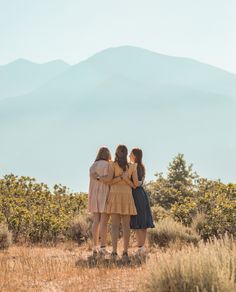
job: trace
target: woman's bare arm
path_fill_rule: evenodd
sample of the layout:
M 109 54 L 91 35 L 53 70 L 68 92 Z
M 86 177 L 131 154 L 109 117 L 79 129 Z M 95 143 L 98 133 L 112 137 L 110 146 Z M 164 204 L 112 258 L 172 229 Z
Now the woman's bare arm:
M 121 176 L 120 176 L 110 179 L 109 175 L 100 176 L 95 172 L 93 173 L 91 173 L 90 176 L 91 177 L 96 180 L 103 182 L 103 183 L 111 185 L 119 182 L 122 180 Z
M 137 165 L 135 164 L 133 173 L 132 174 L 132 180 L 129 178 L 128 173 L 129 172 L 125 172 L 122 176 L 123 180 L 130 186 L 134 189 L 135 189 L 140 186 L 142 182 L 141 183 L 138 179 L 137 169 Z
M 135 187 L 133 188 L 137 188 L 140 184 L 139 180 L 138 179 L 137 169 L 137 165 L 135 165 L 134 170 L 132 174 L 132 180 Z
M 109 185 L 112 185 L 117 183 L 121 181 L 122 180 L 121 176 L 116 176 L 118 177 L 114 177 L 109 183 Z
M 129 178 L 127 173 L 124 173 L 122 176 L 122 178 L 125 182 L 127 184 L 131 187 L 135 189 L 136 188 L 134 184 Z
M 125 183 L 127 184 L 134 189 L 136 188 L 136 187 L 133 182 L 129 179 L 128 178 L 124 178 Z
M 114 177 L 114 169 L 111 164 L 109 164 L 108 169 L 108 174 L 104 176 L 101 176 L 100 175 L 99 180 L 106 184 L 112 185 L 117 183 L 121 181 L 123 179 L 120 176 L 116 177 Z
M 144 181 L 138 181 L 138 186 L 135 186 L 133 182 L 131 182 L 133 181 L 128 178 L 124 178 L 123 176 L 123 180 L 130 186 L 134 189 L 136 189 L 138 187 L 142 186 L 143 182 Z

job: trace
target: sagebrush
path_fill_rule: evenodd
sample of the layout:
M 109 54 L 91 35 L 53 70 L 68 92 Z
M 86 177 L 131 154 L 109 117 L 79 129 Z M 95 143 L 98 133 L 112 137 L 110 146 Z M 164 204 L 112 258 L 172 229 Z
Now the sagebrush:
M 12 235 L 10 231 L 9 232 L 8 228 L 6 224 L 0 224 L 0 249 L 6 249 L 11 245 L 12 241 Z
M 200 240 L 200 236 L 196 233 L 196 231 L 191 228 L 185 226 L 178 222 L 174 221 L 171 217 L 164 218 L 166 219 L 161 220 L 156 224 L 155 228 L 149 230 L 148 232 L 148 236 L 149 244 L 152 246 L 158 245 L 160 247 L 169 247 L 171 243 L 172 244 L 176 243 L 176 242 L 184 244 L 188 244 L 191 243 L 196 244 Z

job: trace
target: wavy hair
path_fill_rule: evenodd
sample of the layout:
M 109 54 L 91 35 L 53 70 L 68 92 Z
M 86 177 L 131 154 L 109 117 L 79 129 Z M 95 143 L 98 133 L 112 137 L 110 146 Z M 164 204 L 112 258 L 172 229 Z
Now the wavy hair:
M 115 156 L 115 160 L 113 161 L 117 162 L 117 163 L 122 170 L 125 171 L 127 170 L 129 166 L 128 163 L 127 159 L 128 151 L 127 147 L 124 145 L 118 145 L 118 147 L 116 149 Z
M 135 159 L 135 163 L 137 163 L 137 171 L 139 179 L 143 179 L 144 178 L 146 173 L 145 168 L 145 167 L 142 161 L 143 153 L 141 149 L 139 148 L 133 148 L 131 152 L 134 155 Z
M 101 147 L 98 151 L 95 161 L 95 162 L 101 160 L 110 161 L 111 159 L 111 155 L 110 150 L 106 147 Z

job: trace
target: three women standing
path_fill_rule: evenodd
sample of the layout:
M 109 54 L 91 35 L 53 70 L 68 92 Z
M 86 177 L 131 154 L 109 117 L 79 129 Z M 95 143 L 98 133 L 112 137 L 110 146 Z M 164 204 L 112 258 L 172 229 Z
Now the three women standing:
M 107 163 L 94 163 L 90 169 L 89 211 L 94 213 L 93 235 L 94 247 L 98 242 L 98 231 L 97 227 L 100 223 L 101 250 L 105 249 L 106 240 L 107 223 L 110 215 L 112 222 L 112 243 L 113 249 L 112 254 L 113 258 L 117 256 L 117 244 L 119 236 L 119 228 L 121 222 L 123 231 L 123 256 L 128 256 L 128 251 L 130 232 L 130 227 L 136 230 L 136 234 L 139 248 L 143 249 L 146 237 L 146 228 L 154 227 L 147 195 L 141 185 L 145 176 L 145 169 L 139 155 L 141 150 L 133 149 L 130 156 L 130 164 L 127 160 L 128 151 L 126 145 L 119 145 L 116 150 L 114 162 L 109 161 L 110 159 L 106 160 Z M 102 169 L 95 167 L 99 164 Z M 96 207 L 94 208 L 91 206 L 101 206 L 101 208 Z

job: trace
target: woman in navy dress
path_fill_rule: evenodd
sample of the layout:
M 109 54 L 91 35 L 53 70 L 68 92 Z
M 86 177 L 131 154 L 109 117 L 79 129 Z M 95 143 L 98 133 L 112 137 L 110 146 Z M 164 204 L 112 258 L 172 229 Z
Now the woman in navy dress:
M 139 247 L 138 252 L 145 252 L 145 244 L 147 232 L 147 228 L 155 228 L 152 215 L 148 196 L 143 187 L 143 184 L 145 176 L 145 169 L 144 165 L 142 161 L 142 150 L 138 148 L 134 148 L 130 154 L 130 162 L 137 164 L 137 170 L 138 178 L 140 182 L 140 186 L 135 188 L 133 184 L 132 192 L 135 204 L 137 211 L 137 215 L 131 216 L 130 228 L 135 230 L 138 247 Z

